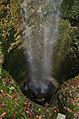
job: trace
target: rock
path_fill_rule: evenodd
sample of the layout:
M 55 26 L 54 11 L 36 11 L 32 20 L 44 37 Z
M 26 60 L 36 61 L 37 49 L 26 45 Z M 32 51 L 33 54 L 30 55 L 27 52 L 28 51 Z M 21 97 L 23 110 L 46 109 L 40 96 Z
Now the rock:
M 56 78 L 60 81 L 58 82 L 62 82 L 62 81 L 74 76 L 78 75 L 79 71 L 79 61 L 78 63 L 79 55 L 79 32 L 78 34 L 79 30 L 79 0 L 63 0 L 62 7 L 61 9 L 62 15 L 61 14 L 62 18 L 59 26 L 59 33 L 57 45 L 54 57 L 54 61 L 53 65 L 54 69 L 53 68 Z
M 58 88 L 59 84 L 56 79 L 55 79 L 51 77 L 49 77 L 48 80 L 49 81 L 56 87 L 56 90 Z
M 31 99 L 33 101 L 41 105 L 45 105 L 45 104 L 50 102 L 51 98 L 54 97 L 56 91 L 58 87 L 58 84 L 54 79 L 50 78 L 47 80 L 48 79 L 43 80 L 45 79 L 41 80 L 43 79 L 38 79 L 36 80 L 30 77 L 31 78 L 28 78 L 26 82 L 21 86 L 21 89 L 24 95 Z M 38 81 L 39 80 L 41 81 Z
M 27 65 L 25 59 L 25 57 L 23 53 L 24 51 L 22 42 L 21 31 L 20 21 L 19 6 L 17 1 L 11 0 L 9 2 L 5 0 L 1 0 L 0 3 L 0 15 L 1 13 L 0 18 L 1 16 L 0 23 L 0 36 L 2 44 L 4 57 L 4 61 L 3 66 L 5 70 L 9 71 L 12 76 L 18 81 L 18 78 L 22 83 L 23 79 L 25 80 L 25 77 L 27 77 Z M 7 11 L 5 16 L 4 17 L 5 11 L 4 13 L 5 9 Z M 6 2 L 6 5 L 5 3 Z
M 78 35 L 79 30 L 77 26 L 74 28 L 75 27 L 71 27 L 69 20 L 62 20 L 59 27 L 59 35 L 56 49 L 54 57 L 53 69 L 55 73 L 56 77 L 57 80 L 58 78 L 59 82 L 63 82 L 62 81 L 74 76 L 78 75 L 79 71 L 79 60 L 78 62 L 79 58 L 79 33 Z

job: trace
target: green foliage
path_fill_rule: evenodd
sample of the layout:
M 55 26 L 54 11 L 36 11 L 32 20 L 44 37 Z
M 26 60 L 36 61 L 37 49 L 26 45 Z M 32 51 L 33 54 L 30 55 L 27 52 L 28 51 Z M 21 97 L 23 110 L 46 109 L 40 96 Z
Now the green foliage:
M 56 119 L 58 113 L 58 109 L 55 107 L 57 106 L 51 105 L 51 108 L 46 107 L 44 108 L 41 106 L 36 104 L 25 97 L 23 95 L 20 90 L 18 85 L 16 85 L 18 84 L 14 82 L 12 78 L 7 71 L 3 70 L 2 73 L 2 77 L 0 81 L 0 117 L 14 119 L 27 119 L 32 118 L 30 119 L 40 118 L 47 119 L 49 118 Z M 54 111 L 55 109 L 55 113 Z
M 0 117 L 1 115 L 1 114 L 5 113 L 4 117 L 7 117 L 8 115 L 8 118 L 13 118 L 18 119 L 16 118 L 23 119 L 27 119 L 27 114 L 24 110 L 23 108 L 24 108 L 25 103 L 25 99 L 21 93 L 18 87 L 18 86 L 15 85 L 14 80 L 13 82 L 9 74 L 4 70 L 3 69 L 2 75 L 2 79 L 0 81 L 0 92 L 1 90 L 0 95 L 0 103 L 1 101 L 0 106 Z
M 62 9 L 62 16 L 66 18 L 74 19 L 78 20 L 79 18 L 79 0 L 63 0 Z

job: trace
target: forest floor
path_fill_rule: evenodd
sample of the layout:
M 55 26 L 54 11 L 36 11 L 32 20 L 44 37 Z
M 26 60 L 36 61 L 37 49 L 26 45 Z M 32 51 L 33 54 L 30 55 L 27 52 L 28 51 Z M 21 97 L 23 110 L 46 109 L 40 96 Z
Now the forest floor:
M 2 79 L 0 81 L 0 119 L 56 119 L 58 111 L 60 111 L 55 107 L 50 108 L 46 107 L 43 107 L 37 104 L 36 104 L 28 99 L 22 94 L 20 89 L 19 87 L 9 74 L 4 70 L 2 72 Z

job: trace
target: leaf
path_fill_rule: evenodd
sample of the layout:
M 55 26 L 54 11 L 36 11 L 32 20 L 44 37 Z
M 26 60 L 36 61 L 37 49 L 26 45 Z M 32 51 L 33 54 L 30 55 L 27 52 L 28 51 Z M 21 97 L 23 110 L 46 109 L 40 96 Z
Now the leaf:
M 1 114 L 0 117 L 1 118 L 7 115 L 7 112 L 5 112 Z

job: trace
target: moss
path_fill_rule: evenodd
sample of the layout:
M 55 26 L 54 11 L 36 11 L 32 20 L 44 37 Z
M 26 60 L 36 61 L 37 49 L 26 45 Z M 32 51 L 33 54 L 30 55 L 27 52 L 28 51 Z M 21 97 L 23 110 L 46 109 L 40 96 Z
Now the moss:
M 4 57 L 4 61 L 3 66 L 5 70 L 9 71 L 9 72 L 18 82 L 18 79 L 22 80 L 24 76 L 25 78 L 27 74 L 27 66 L 23 52 L 24 52 L 22 41 L 21 32 L 20 20 L 19 7 L 18 2 L 15 0 L 16 1 L 12 0 L 11 0 L 5 4 L 4 3 L 3 1 L 1 4 L 2 7 L 4 5 L 7 9 L 7 13 L 5 17 L 3 16 L 0 20 L 0 36 L 2 44 L 2 50 Z M 2 14 L 2 11 L 1 12 Z
M 17 0 L 10 0 L 10 10 L 11 16 L 12 24 L 17 31 L 19 33 L 21 29 L 20 21 L 21 23 L 20 14 L 20 8 Z
M 74 19 L 78 20 L 79 18 L 79 0 L 71 0 L 73 1 L 69 0 L 63 0 L 62 9 L 62 16 L 66 18 L 73 19 Z
M 0 95 L 0 100 L 1 104 L 0 105 L 1 106 L 0 109 L 0 116 L 4 113 L 5 113 L 3 117 L 13 118 L 14 116 L 15 119 L 19 118 L 20 115 L 20 119 L 21 119 L 22 116 L 24 119 L 28 118 L 27 117 L 27 113 L 26 112 L 25 113 L 23 109 L 24 105 L 25 105 L 23 100 L 25 100 L 25 99 L 21 93 L 19 87 L 18 89 L 18 85 L 17 87 L 16 85 L 9 74 L 4 70 L 3 69 L 2 76 L 2 77 L 0 81 L 0 92 L 1 90 Z
M 58 41 L 55 54 L 54 63 L 54 71 L 56 74 L 57 77 L 58 75 L 57 79 L 58 77 L 60 81 L 67 79 L 71 77 L 73 77 L 77 75 L 79 71 L 79 61 L 78 63 L 79 55 L 79 33 L 78 35 L 79 30 L 78 27 L 71 27 L 71 25 L 69 21 L 70 20 L 62 20 L 59 27 L 59 34 Z
M 54 61 L 54 68 L 55 76 L 59 81 L 60 82 L 67 79 L 71 77 L 73 77 L 77 75 L 79 71 L 79 65 L 78 61 L 79 57 L 79 32 L 78 34 L 79 30 L 79 21 L 78 23 L 79 19 L 79 1 L 77 0 L 64 0 L 62 4 L 62 11 L 61 9 L 62 15 L 62 19 L 59 26 L 59 34 L 58 41 L 55 54 Z

